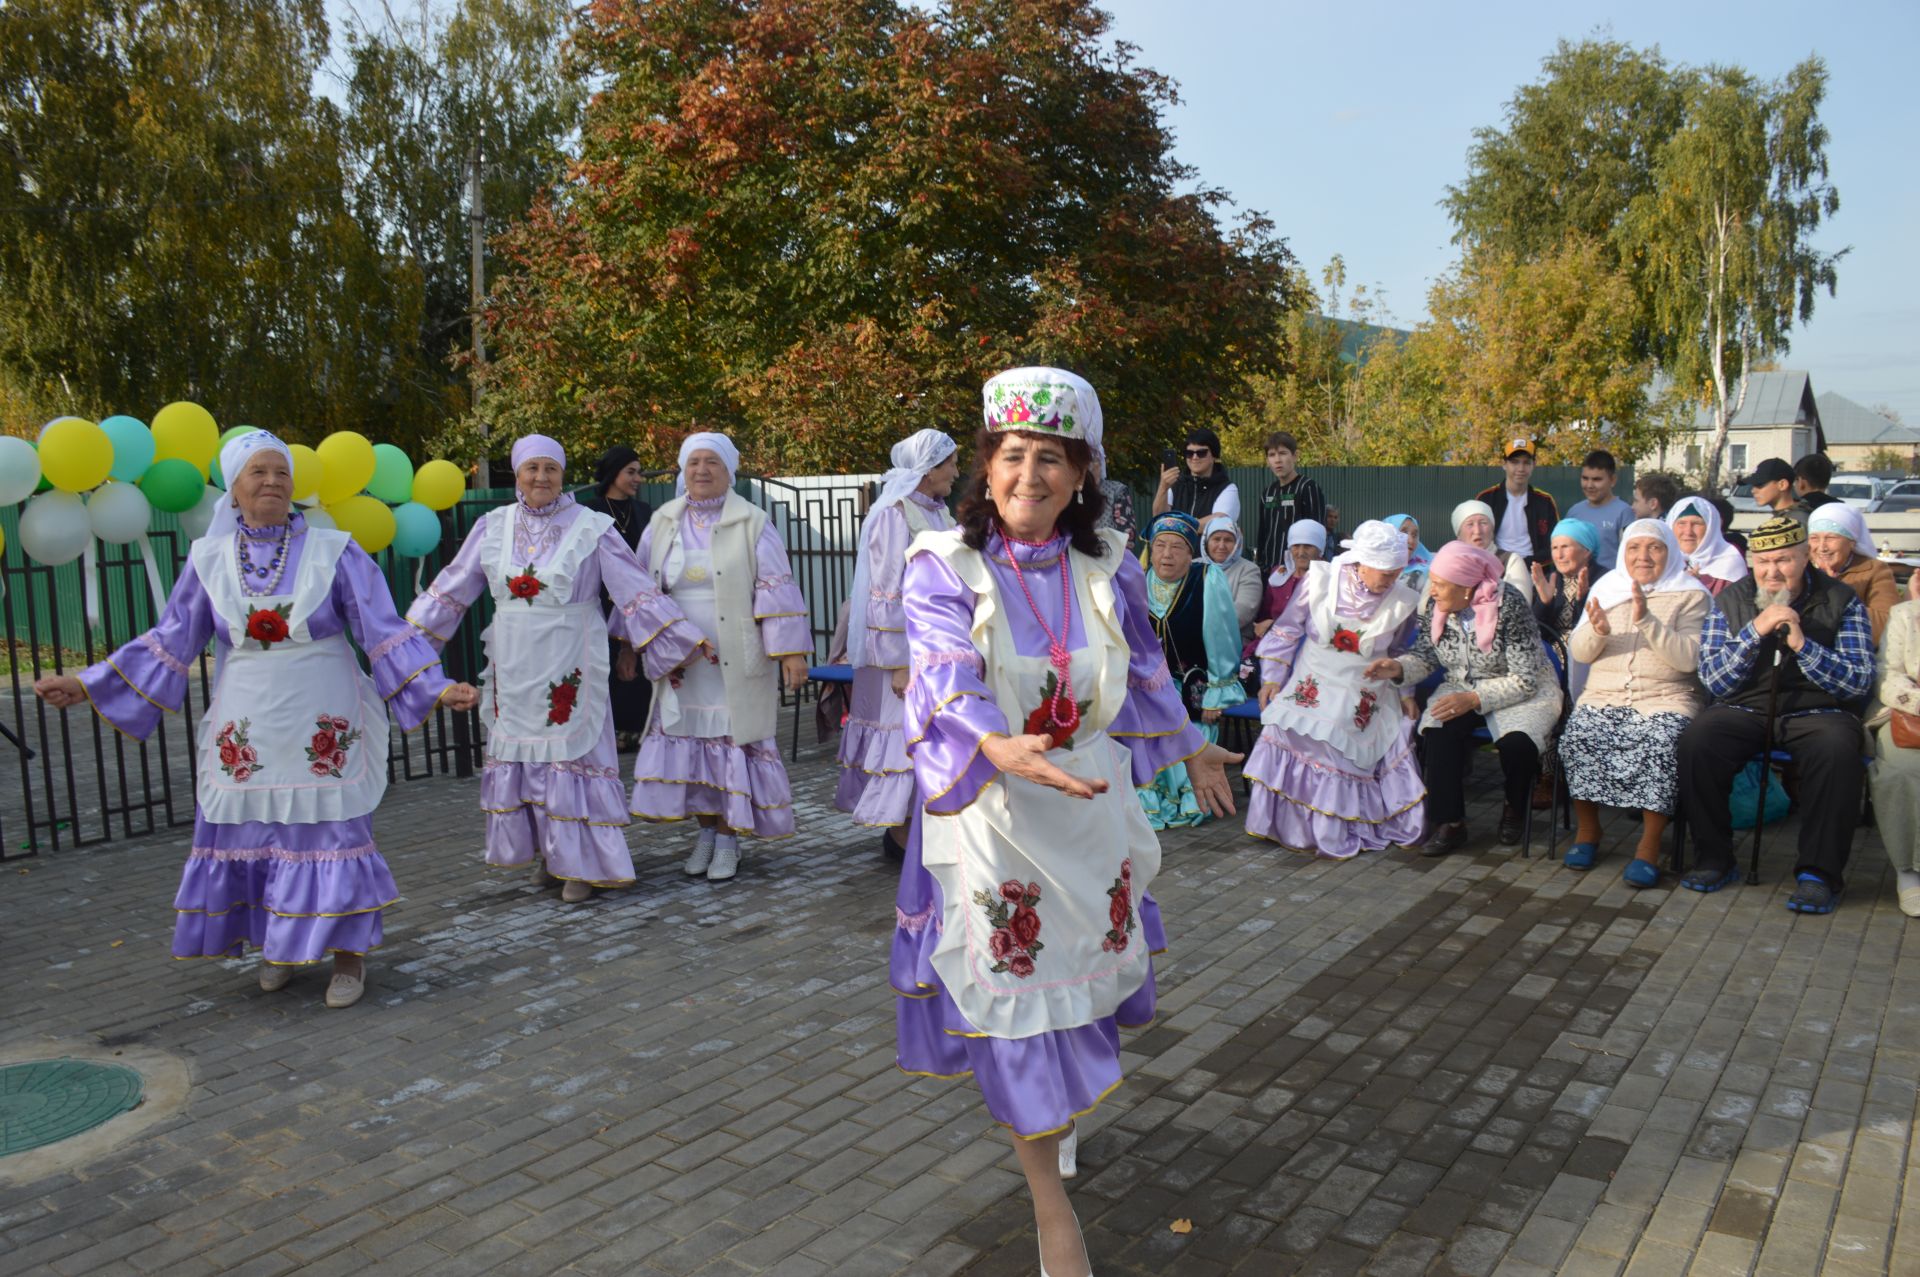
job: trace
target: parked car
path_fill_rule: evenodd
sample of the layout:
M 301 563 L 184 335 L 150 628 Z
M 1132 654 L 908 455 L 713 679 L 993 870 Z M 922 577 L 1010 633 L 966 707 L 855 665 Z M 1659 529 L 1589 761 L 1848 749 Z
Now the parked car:
M 1896 498 L 1920 497 L 1920 479 L 1906 479 L 1894 483 L 1884 492 L 1882 498 L 1883 502 Z M 1883 504 L 1882 509 L 1886 508 Z
M 1871 475 L 1858 473 L 1844 473 L 1835 475 L 1826 490 L 1829 495 L 1864 513 L 1872 512 L 1880 508 L 1879 503 L 1886 491 L 1882 482 Z
M 1920 483 L 1905 483 L 1897 490 L 1882 498 L 1874 513 L 1907 513 L 1920 511 Z
M 1737 514 L 1761 512 L 1762 508 L 1753 496 L 1751 484 L 1743 480 L 1735 484 L 1727 494 L 1727 499 Z

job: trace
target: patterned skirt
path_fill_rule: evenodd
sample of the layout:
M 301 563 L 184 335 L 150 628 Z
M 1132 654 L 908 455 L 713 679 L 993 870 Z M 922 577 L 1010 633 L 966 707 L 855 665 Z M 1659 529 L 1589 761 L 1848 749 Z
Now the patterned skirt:
M 1572 798 L 1610 806 L 1669 814 L 1673 813 L 1677 789 L 1676 743 L 1691 717 L 1667 711 L 1648 715 L 1624 706 L 1580 706 L 1571 713 L 1559 740 L 1559 752 Z

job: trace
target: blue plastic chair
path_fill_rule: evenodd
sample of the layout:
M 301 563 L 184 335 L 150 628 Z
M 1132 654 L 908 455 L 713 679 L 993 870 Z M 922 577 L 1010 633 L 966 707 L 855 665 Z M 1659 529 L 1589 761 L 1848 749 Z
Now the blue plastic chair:
M 813 666 L 809 667 L 808 675 L 810 682 L 847 686 L 852 684 L 854 677 L 853 666 L 845 664 Z M 790 743 L 790 761 L 797 758 L 802 699 L 797 697 L 795 701 Z

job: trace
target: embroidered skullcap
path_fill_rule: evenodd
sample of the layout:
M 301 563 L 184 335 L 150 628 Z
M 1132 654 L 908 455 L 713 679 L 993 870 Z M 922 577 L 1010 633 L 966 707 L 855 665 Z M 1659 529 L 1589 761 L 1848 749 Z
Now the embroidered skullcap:
M 1148 539 L 1149 543 L 1163 535 L 1176 535 L 1182 538 L 1195 555 L 1200 554 L 1200 531 L 1198 522 L 1188 513 L 1177 510 L 1169 510 L 1154 519 L 1150 525 Z
M 1841 501 L 1831 501 L 1814 510 L 1808 521 L 1808 533 L 1829 533 L 1844 536 L 1853 541 L 1856 551 L 1868 557 L 1878 558 L 1879 552 L 1859 511 Z
M 1803 544 L 1807 541 L 1807 528 L 1797 520 L 1787 516 L 1776 516 L 1762 524 L 1759 529 L 1748 537 L 1749 553 L 1761 553 Z
M 1398 571 L 1406 567 L 1410 555 L 1406 535 L 1385 522 L 1377 520 L 1366 520 L 1357 526 L 1351 538 L 1341 542 L 1346 552 L 1333 559 L 1336 564 L 1355 563 L 1372 569 Z
M 564 469 L 566 464 L 565 449 L 555 440 L 545 435 L 531 434 L 516 440 L 511 450 L 511 466 L 516 473 L 525 462 L 534 458 L 546 458 L 554 461 Z
M 1084 377 L 1053 367 L 1022 367 L 1003 372 L 990 379 L 983 388 L 984 426 L 991 432 L 1017 430 L 1081 440 L 1088 444 L 1104 472 L 1103 419 L 1097 394 Z

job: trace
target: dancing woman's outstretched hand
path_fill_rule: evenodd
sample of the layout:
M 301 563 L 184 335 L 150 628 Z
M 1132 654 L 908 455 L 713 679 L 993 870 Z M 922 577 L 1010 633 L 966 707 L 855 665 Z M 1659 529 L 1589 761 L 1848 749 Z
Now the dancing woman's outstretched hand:
M 981 743 L 981 753 L 1000 771 L 1059 791 L 1075 798 L 1089 799 L 1109 789 L 1108 781 L 1098 779 L 1090 781 L 1073 776 L 1046 759 L 1045 753 L 1053 747 L 1052 737 L 1042 734 L 1027 734 L 1016 736 L 990 735 Z
M 1200 753 L 1188 761 L 1188 771 L 1198 805 L 1209 815 L 1217 818 L 1234 815 L 1236 810 L 1231 784 L 1225 770 L 1228 765 L 1241 762 L 1245 755 L 1229 751 L 1216 743 L 1209 743 Z

